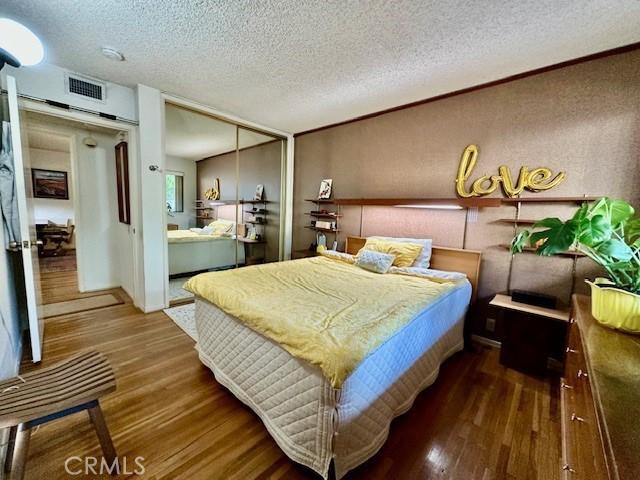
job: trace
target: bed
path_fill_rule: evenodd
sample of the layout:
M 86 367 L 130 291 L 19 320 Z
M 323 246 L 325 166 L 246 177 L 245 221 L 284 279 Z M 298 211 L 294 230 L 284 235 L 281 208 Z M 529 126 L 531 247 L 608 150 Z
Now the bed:
M 245 253 L 243 244 L 228 234 L 216 232 L 211 234 L 203 234 L 190 230 L 172 230 L 167 232 L 169 269 L 169 275 L 177 275 L 233 266 L 236 264 L 236 253 L 238 263 L 242 265 L 245 261 Z
M 334 461 L 334 474 L 338 479 L 373 455 L 385 443 L 392 419 L 409 409 L 418 393 L 435 381 L 441 362 L 463 348 L 463 325 L 468 306 L 475 293 L 479 272 L 480 252 L 434 247 L 431 259 L 432 270 L 463 272 L 466 278 L 452 282 L 398 275 L 363 274 L 357 266 L 339 264 L 337 260 L 318 257 L 246 268 L 225 273 L 225 277 L 204 277 L 191 279 L 188 285 L 196 295 L 196 326 L 199 338 L 196 346 L 201 361 L 212 370 L 217 380 L 257 413 L 276 442 L 289 457 L 328 478 L 330 465 Z M 341 328 L 353 321 L 355 331 L 344 336 L 336 329 L 307 345 L 294 334 L 304 335 L 307 321 L 341 316 L 348 318 Z M 342 298 L 335 301 L 344 306 L 341 312 L 318 313 L 326 307 L 309 296 L 317 289 Z M 373 303 L 375 311 L 390 311 L 392 315 L 380 315 L 398 322 L 390 332 L 384 332 L 388 325 L 362 314 L 363 303 Z M 290 320 L 276 313 L 277 291 L 298 288 L 297 294 L 288 296 Z M 364 238 L 348 237 L 347 252 L 354 254 L 364 245 Z M 267 327 L 252 323 L 252 317 L 272 318 Z M 295 286 L 287 286 L 285 271 L 293 273 Z M 305 322 L 299 322 L 300 307 L 308 307 Z M 353 287 L 357 291 L 372 291 L 371 296 L 347 293 Z M 396 305 L 389 301 L 390 292 L 402 300 Z M 272 337 L 275 331 L 287 336 L 293 332 L 293 338 Z M 417 295 L 423 295 L 426 302 L 410 300 Z M 243 275 L 235 284 L 233 275 Z M 292 332 L 280 331 L 283 324 Z M 380 284 L 379 292 L 371 288 Z M 324 275 L 320 280 L 312 275 Z

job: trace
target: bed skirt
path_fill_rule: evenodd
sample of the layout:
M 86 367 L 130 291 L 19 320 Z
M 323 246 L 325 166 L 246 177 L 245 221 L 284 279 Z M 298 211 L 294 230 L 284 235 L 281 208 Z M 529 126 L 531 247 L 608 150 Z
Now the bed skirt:
M 381 448 L 388 436 L 391 420 L 411 408 L 417 394 L 436 380 L 441 362 L 463 347 L 463 325 L 471 290 L 469 284 L 463 284 L 434 303 L 364 360 L 339 389 L 334 389 L 316 367 L 292 356 L 276 343 L 247 327 L 206 300 L 196 297 L 196 325 L 199 337 L 197 348 L 200 359 L 214 374 L 216 379 L 256 413 L 278 445 L 291 459 L 308 467 L 327 479 L 331 460 L 335 465 L 335 476 L 339 479 L 372 456 Z

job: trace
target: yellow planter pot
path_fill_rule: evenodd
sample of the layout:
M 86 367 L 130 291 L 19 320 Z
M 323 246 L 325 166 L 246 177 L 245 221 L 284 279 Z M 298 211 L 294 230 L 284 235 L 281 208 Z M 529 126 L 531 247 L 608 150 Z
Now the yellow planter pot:
M 640 295 L 625 291 L 614 287 L 614 284 L 607 279 L 597 278 L 595 282 L 585 281 L 591 286 L 592 302 L 592 315 L 598 322 L 609 327 L 632 333 L 640 333 Z

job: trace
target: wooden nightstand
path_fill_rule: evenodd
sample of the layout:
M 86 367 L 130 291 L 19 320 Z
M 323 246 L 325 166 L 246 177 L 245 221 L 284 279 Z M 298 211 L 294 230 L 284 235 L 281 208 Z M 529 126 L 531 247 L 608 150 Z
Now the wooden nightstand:
M 502 324 L 502 343 L 500 357 L 500 362 L 505 366 L 528 373 L 541 375 L 546 373 L 549 367 L 555 363 L 557 368 L 561 369 L 564 361 L 567 338 L 567 329 L 570 317 L 570 310 L 545 308 L 513 301 L 509 295 L 497 294 L 490 303 L 490 314 Z

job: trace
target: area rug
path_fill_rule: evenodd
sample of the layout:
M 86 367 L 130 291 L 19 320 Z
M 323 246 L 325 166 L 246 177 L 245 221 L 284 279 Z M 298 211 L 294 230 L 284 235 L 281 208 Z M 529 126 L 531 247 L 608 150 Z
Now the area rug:
M 170 302 L 175 302 L 176 300 L 180 300 L 189 299 L 194 297 L 193 293 L 186 291 L 182 287 L 186 282 L 190 278 L 178 278 L 174 279 L 169 279 L 169 298 Z
M 124 303 L 123 300 L 112 294 L 104 294 L 100 295 L 85 297 L 72 300 L 48 304 L 42 305 L 42 314 L 43 318 L 46 318 L 102 308 Z
M 164 312 L 188 335 L 195 341 L 198 342 L 198 336 L 195 324 L 195 303 L 191 303 L 183 305 L 164 309 Z

